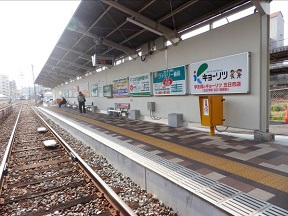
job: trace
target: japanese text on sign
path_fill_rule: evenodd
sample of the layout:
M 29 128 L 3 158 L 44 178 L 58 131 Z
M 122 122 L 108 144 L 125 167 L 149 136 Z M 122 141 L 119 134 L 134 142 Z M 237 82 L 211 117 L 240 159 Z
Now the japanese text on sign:
M 248 52 L 243 53 L 216 59 L 208 60 L 204 62 L 195 63 L 189 65 L 189 73 L 192 80 L 189 81 L 191 94 L 213 94 L 242 93 L 248 93 L 250 89 L 249 82 L 249 60 L 250 56 Z

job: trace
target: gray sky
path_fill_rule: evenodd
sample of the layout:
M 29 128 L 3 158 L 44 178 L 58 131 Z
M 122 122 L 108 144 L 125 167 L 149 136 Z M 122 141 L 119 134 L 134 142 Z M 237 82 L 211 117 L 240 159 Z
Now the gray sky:
M 79 0 L 67 1 L 6 1 L 1 0 L 0 3 L 0 24 L 1 28 L 0 41 L 0 62 L 1 60 L 0 74 L 4 74 L 8 75 L 10 80 L 16 80 L 18 89 L 25 86 L 30 86 L 33 84 L 32 71 L 31 65 L 34 64 L 34 78 L 36 78 L 52 51 L 67 24 L 80 2 Z M 281 11 L 284 17 L 285 23 L 285 34 L 284 38 L 288 38 L 288 0 L 275 0 L 271 2 L 271 13 Z
M 16 80 L 17 87 L 32 85 L 33 84 L 32 71 L 32 63 L 34 66 L 34 78 L 36 78 L 45 63 L 66 26 L 77 7 L 80 1 L 73 0 L 75 1 L 0 1 L 0 24 L 1 28 L 0 41 L 0 58 L 1 63 L 0 74 L 4 74 L 8 75 L 10 80 Z

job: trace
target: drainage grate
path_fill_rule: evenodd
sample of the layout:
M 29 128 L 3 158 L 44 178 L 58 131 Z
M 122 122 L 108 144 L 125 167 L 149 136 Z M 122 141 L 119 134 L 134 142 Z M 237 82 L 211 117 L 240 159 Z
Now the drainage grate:
M 199 176 L 195 178 L 194 177 L 194 181 L 198 182 L 204 186 L 205 187 L 211 186 L 216 184 L 219 182 L 210 179 L 207 177 L 203 176 Z
M 274 206 L 269 206 L 269 207 L 265 209 L 261 212 L 255 215 L 256 216 L 288 216 L 288 211 L 285 210 L 281 208 Z
M 209 188 L 205 188 L 204 190 L 198 192 L 197 194 L 201 197 L 214 204 L 217 204 L 226 200 L 227 199 L 232 197 L 236 195 L 237 194 L 241 193 L 240 191 L 223 184 L 216 184 L 218 185 L 214 185 Z
M 240 191 L 215 181 L 209 179 L 193 171 L 168 161 L 170 162 L 162 162 L 166 160 L 158 156 L 150 153 L 138 147 L 136 147 L 126 142 L 113 137 L 112 134 L 108 135 L 103 132 L 97 132 L 95 131 L 92 133 L 105 139 L 100 139 L 95 143 L 103 143 L 118 151 L 124 155 L 129 155 L 136 161 L 140 162 L 143 166 L 147 165 L 147 167 L 151 169 L 155 168 L 155 172 L 156 172 L 164 177 L 168 176 L 170 179 L 179 185 L 216 205 L 218 207 L 235 216 L 288 216 L 288 211 L 281 208 L 262 201 L 245 194 L 239 194 Z M 96 140 L 95 136 L 90 134 L 85 129 L 81 131 Z M 72 126 L 73 127 L 79 130 L 79 128 Z M 130 154 L 132 150 L 133 154 Z M 183 177 L 181 180 L 181 174 Z
M 177 174 L 178 173 L 186 177 L 191 179 L 196 177 L 200 175 L 200 174 L 192 170 L 190 170 L 186 168 L 181 168 L 183 169 L 177 170 Z
M 208 178 L 204 176 L 199 176 L 193 179 L 184 180 L 182 183 L 186 186 L 187 189 L 193 192 L 195 192 L 201 190 L 202 190 L 207 187 L 211 186 L 215 184 L 217 184 L 217 182 Z
M 246 216 L 253 215 L 258 212 L 259 212 L 270 204 L 252 197 L 246 194 L 241 194 L 229 199 L 220 204 L 219 203 L 219 207 L 236 216 Z

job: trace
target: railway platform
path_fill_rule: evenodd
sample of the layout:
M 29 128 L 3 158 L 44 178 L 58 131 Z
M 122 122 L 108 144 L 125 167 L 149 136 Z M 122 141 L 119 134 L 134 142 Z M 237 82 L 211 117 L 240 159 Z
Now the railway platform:
M 139 120 L 135 120 L 119 117 L 113 117 L 103 114 L 89 112 L 85 114 L 80 113 L 76 110 L 67 108 L 50 107 L 48 108 L 41 108 L 42 112 L 53 114 L 55 118 L 63 118 L 69 121 L 75 122 L 79 127 L 83 127 L 92 132 L 98 131 L 123 142 L 142 151 L 159 157 L 178 167 L 183 167 L 187 170 L 191 170 L 195 175 L 199 174 L 212 182 L 210 188 L 216 186 L 215 182 L 217 182 L 217 187 L 226 187 L 230 189 L 230 202 L 227 197 L 214 200 L 213 197 L 198 191 L 197 189 L 197 193 L 208 202 L 215 204 L 218 208 L 226 210 L 229 214 L 236 215 L 288 215 L 288 147 L 287 136 L 280 136 L 279 142 L 270 143 L 255 141 L 249 138 L 249 133 L 240 134 L 236 131 L 232 135 L 227 133 L 217 134 L 212 138 L 204 128 L 190 127 L 170 127 L 164 124 Z M 231 205 L 231 198 L 236 197 L 241 193 L 240 201 L 234 198 Z M 245 208 L 246 203 L 245 199 L 247 199 L 249 208 Z M 207 192 L 207 186 L 203 190 Z M 252 210 L 248 210 L 251 206 Z M 241 203 L 239 206 L 237 202 Z

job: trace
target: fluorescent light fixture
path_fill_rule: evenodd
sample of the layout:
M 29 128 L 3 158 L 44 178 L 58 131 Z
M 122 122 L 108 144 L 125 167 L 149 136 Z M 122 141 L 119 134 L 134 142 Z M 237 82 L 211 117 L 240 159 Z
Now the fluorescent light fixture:
M 130 22 L 136 25 L 138 25 L 138 26 L 143 28 L 160 36 L 163 36 L 163 33 L 146 25 L 135 20 L 129 17 L 127 17 L 126 21 Z

